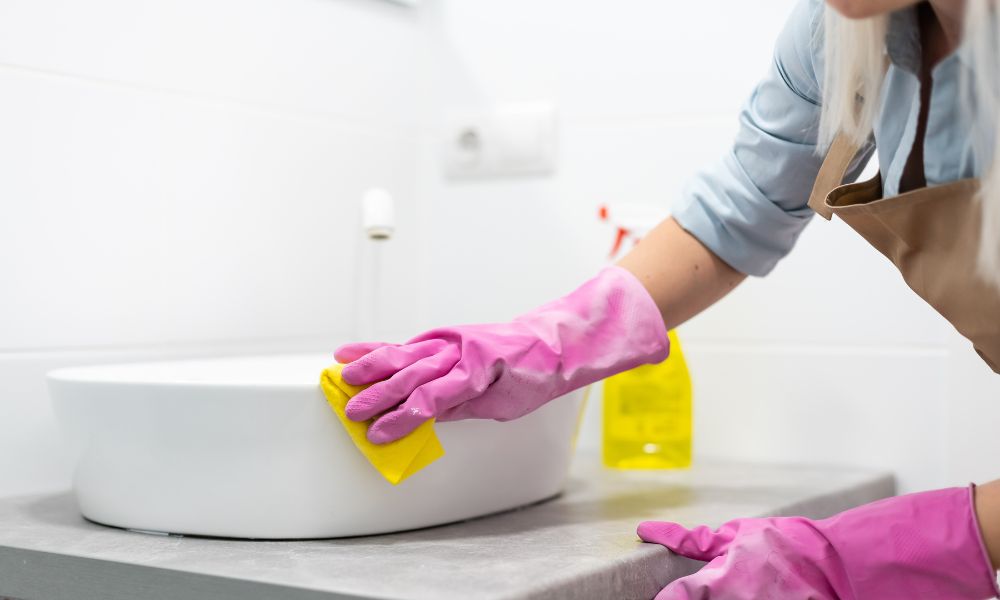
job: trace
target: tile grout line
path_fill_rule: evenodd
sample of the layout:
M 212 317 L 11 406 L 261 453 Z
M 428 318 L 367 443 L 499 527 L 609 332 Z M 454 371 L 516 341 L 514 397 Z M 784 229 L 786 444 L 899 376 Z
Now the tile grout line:
M 347 115 L 315 110 L 293 108 L 274 103 L 246 100 L 217 94 L 203 93 L 153 85 L 65 72 L 4 62 L 0 62 L 0 72 L 7 71 L 15 74 L 69 81 L 94 86 L 104 86 L 120 90 L 181 100 L 190 103 L 216 108 L 238 109 L 251 114 L 311 124 L 320 124 L 369 136 L 389 139 L 408 138 L 416 139 L 420 137 L 420 128 L 418 124 L 394 123 L 385 123 L 374 117 L 365 115 L 352 117 Z
M 936 344 L 923 343 L 907 344 L 881 344 L 861 345 L 838 342 L 781 342 L 700 341 L 690 339 L 683 342 L 685 349 L 722 353 L 752 352 L 752 353 L 824 355 L 845 356 L 883 356 L 887 355 L 913 357 L 943 358 L 951 355 L 945 343 Z
M 687 115 L 680 113 L 629 115 L 624 113 L 618 114 L 567 115 L 560 118 L 560 124 L 569 128 L 578 128 L 585 131 L 602 130 L 629 129 L 638 127 L 661 128 L 688 128 L 721 127 L 731 128 L 735 134 L 738 125 L 733 115 L 718 113 L 707 113 L 699 115 Z M 416 127 L 416 136 L 426 141 L 430 138 L 434 140 L 440 137 L 440 133 L 447 125 L 434 117 Z
M 214 350 L 233 352 L 295 352 L 297 347 L 305 347 L 305 351 L 330 340 L 349 337 L 332 334 L 321 336 L 296 336 L 240 340 L 232 339 L 197 340 L 173 342 L 152 342 L 145 344 L 59 346 L 32 348 L 16 348 L 0 349 L 0 361 L 12 359 L 26 359 L 55 354 L 169 354 L 191 352 L 210 352 Z M 783 354 L 803 354 L 813 356 L 878 356 L 944 358 L 951 355 L 946 345 L 926 344 L 905 345 L 901 344 L 886 344 L 860 345 L 837 343 L 807 342 L 762 342 L 716 341 L 704 342 L 690 340 L 683 342 L 687 351 L 721 353 Z
M 57 354 L 170 354 L 197 351 L 203 352 L 216 350 L 236 352 L 295 352 L 297 347 L 306 347 L 306 351 L 318 345 L 327 343 L 331 339 L 345 339 L 349 336 L 332 334 L 320 336 L 299 336 L 251 339 L 244 340 L 230 339 L 197 340 L 173 342 L 152 342 L 145 344 L 59 346 L 32 348 L 18 348 L 0 349 L 0 361 L 14 359 L 28 359 Z M 332 355 L 333 346 L 329 348 Z

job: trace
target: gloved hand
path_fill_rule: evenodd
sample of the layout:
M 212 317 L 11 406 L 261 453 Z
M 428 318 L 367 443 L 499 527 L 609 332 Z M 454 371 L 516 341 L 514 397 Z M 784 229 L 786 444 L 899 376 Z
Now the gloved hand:
M 996 576 L 984 547 L 972 502 L 974 487 L 945 489 L 885 499 L 817 521 L 796 517 L 733 520 L 713 532 L 704 526 L 688 530 L 677 524 L 662 522 L 641 522 L 637 533 L 642 540 L 660 544 L 683 556 L 708 562 L 699 572 L 672 582 L 657 595 L 655 600 L 673 600 L 697 598 L 730 599 L 788 598 L 822 600 L 963 599 L 980 600 L 1000 594 L 996 586 Z
M 349 418 L 360 422 L 378 416 L 367 432 L 372 443 L 386 443 L 404 436 L 431 417 L 444 421 L 474 418 L 510 420 L 531 412 L 550 400 L 582 386 L 645 363 L 658 362 L 667 358 L 669 344 L 663 318 L 650 295 L 632 273 L 618 267 L 609 267 L 565 297 L 542 306 L 507 323 L 445 327 L 426 332 L 401 345 L 359 343 L 345 345 L 334 352 L 338 362 L 347 363 L 342 372 L 343 379 L 351 385 L 375 384 L 353 397 L 344 410 Z

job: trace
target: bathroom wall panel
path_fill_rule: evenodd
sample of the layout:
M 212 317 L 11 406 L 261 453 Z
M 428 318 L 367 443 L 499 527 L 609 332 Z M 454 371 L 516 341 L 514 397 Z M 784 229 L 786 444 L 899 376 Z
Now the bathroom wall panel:
M 949 370 L 949 377 L 944 394 L 937 400 L 948 406 L 948 471 L 944 483 L 948 485 L 966 485 L 971 481 L 982 482 L 1000 479 L 1000 434 L 1000 377 L 986 366 L 970 349 L 968 341 L 957 334 L 948 337 L 948 345 L 955 357 L 946 365 Z
M 45 389 L 44 374 L 47 370 L 64 364 L 65 359 L 0 354 L 0 426 L 2 430 L 0 437 L 0 496 L 12 495 L 44 490 L 64 489 L 69 486 L 71 476 L 68 458 L 64 453 L 57 425 Z
M 569 0 L 518 0 L 498 2 L 493 0 L 448 0 L 428 4 L 427 11 L 434 11 L 436 28 L 435 50 L 448 71 L 439 89 L 446 100 L 471 102 L 534 98 L 555 98 L 567 115 L 595 118 L 613 118 L 671 114 L 733 114 L 768 65 L 774 40 L 794 0 L 762 3 L 662 2 L 647 0 L 628 2 L 573 2 Z
M 902 492 L 939 487 L 945 475 L 949 437 L 943 426 L 955 401 L 947 382 L 948 353 L 943 349 L 904 351 L 864 348 L 772 347 L 742 347 L 692 343 L 687 346 L 696 387 L 695 418 L 696 452 L 698 456 L 773 462 L 852 465 L 885 468 L 896 471 Z
M 0 161 L 10 169 L 0 183 L 5 218 L 0 219 L 0 271 L 5 289 L 0 305 L 0 349 L 9 349 L 271 338 L 321 334 L 346 334 L 352 326 L 354 259 L 360 227 L 358 209 L 363 191 L 374 184 L 402 191 L 411 188 L 413 142 L 400 135 L 342 127 L 336 120 L 267 112 L 228 103 L 0 68 L 0 94 L 7 109 L 0 114 Z M 417 210 L 405 193 L 400 209 L 403 223 Z M 410 280 L 393 282 L 408 289 Z
M 583 122 L 564 115 L 560 122 L 560 156 L 554 176 L 467 181 L 445 180 L 434 160 L 438 154 L 437 137 L 426 136 L 420 175 L 431 219 L 427 223 L 428 231 L 442 232 L 428 237 L 428 276 L 431 297 L 456 296 L 462 300 L 454 303 L 433 302 L 427 320 L 429 324 L 456 318 L 463 321 L 505 318 L 567 291 L 607 263 L 614 235 L 613 228 L 597 218 L 601 204 L 631 203 L 648 205 L 653 215 L 666 214 L 687 175 L 725 150 L 735 127 L 733 120 L 703 121 L 689 126 L 670 119 L 646 119 L 625 125 Z M 689 140 L 695 126 L 703 137 Z M 683 144 L 676 142 L 678 134 L 686 136 Z
M 199 94 L 292 110 L 340 116 L 350 123 L 364 122 L 367 127 L 385 130 L 416 124 L 418 107 L 412 92 L 419 76 L 420 11 L 386 3 L 357 0 L 96 0 L 84 3 L 67 0 L 8 0 L 0 4 L 0 63 L 128 84 L 184 94 Z

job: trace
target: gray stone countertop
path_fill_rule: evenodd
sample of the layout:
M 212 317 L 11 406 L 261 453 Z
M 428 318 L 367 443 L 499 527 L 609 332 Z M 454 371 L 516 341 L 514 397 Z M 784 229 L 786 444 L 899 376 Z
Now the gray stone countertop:
M 69 493 L 0 499 L 0 596 L 33 600 L 135 600 L 240 599 L 324 600 L 339 599 L 564 599 L 651 598 L 665 583 L 698 569 L 701 563 L 675 556 L 660 546 L 640 543 L 634 532 L 637 522 L 654 519 L 715 526 L 735 517 L 796 514 L 817 518 L 893 494 L 895 482 L 887 473 L 825 467 L 701 463 L 688 471 L 628 472 L 600 469 L 597 456 L 578 456 L 562 496 L 525 508 L 445 526 L 379 536 L 311 541 L 250 541 L 141 534 L 89 523 L 80 516 Z

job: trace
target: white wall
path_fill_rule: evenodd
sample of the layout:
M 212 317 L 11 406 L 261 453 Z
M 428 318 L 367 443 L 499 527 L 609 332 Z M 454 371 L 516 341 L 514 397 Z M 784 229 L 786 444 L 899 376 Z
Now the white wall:
M 504 319 L 575 286 L 598 269 L 610 244 L 610 232 L 596 221 L 599 204 L 625 201 L 661 205 L 665 214 L 687 177 L 725 151 L 735 130 L 737 109 L 771 59 L 771 45 L 794 2 L 572 2 L 568 0 L 439 0 L 431 2 L 432 54 L 438 69 L 432 87 L 440 92 L 425 141 L 421 186 L 428 205 L 427 324 Z M 1000 437 L 993 433 L 1000 418 L 1000 382 L 945 323 L 904 287 L 894 269 L 842 224 L 816 221 L 805 233 L 796 251 L 767 279 L 750 281 L 720 304 L 680 329 L 696 382 L 696 456 L 769 461 L 871 465 L 895 470 L 905 491 L 1000 476 Z M 470 182 L 445 181 L 436 160 L 444 113 L 518 100 L 553 100 L 561 111 L 559 171 L 551 177 Z M 592 401 L 582 445 L 599 446 L 598 403 Z
M 396 300 L 412 289 L 417 236 L 414 188 L 419 106 L 413 102 L 423 35 L 417 11 L 382 2 L 361 0 L 7 0 L 0 4 L 0 424 L 0 495 L 68 485 L 41 375 L 50 368 L 71 364 L 224 353 L 327 349 L 350 334 L 358 207 L 363 190 L 377 184 L 396 192 L 401 228 L 388 257 L 387 298 Z M 409 313 L 387 307 L 388 327 L 399 327 Z

